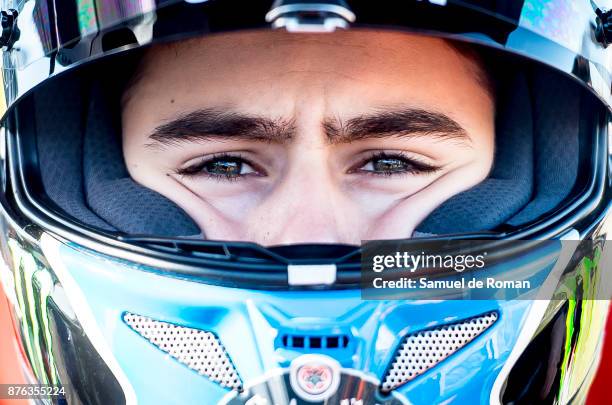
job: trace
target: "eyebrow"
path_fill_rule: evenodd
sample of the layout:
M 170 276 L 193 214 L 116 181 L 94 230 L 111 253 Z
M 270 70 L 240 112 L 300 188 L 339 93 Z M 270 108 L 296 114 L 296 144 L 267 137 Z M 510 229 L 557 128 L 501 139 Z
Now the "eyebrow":
M 344 122 L 340 118 L 326 119 L 323 123 L 325 133 L 331 143 L 345 143 L 367 138 L 377 138 L 393 136 L 398 137 L 431 137 L 443 140 L 454 140 L 470 144 L 471 140 L 466 131 L 461 125 L 444 113 L 415 108 L 402 108 L 404 109 L 385 110 L 372 114 L 352 118 Z
M 243 140 L 281 143 L 290 141 L 295 137 L 296 127 L 294 119 L 271 118 L 247 115 L 235 112 L 229 112 L 218 109 L 201 109 L 183 114 L 155 128 L 149 137 L 152 141 L 148 146 L 176 146 L 184 143 L 208 141 Z M 327 118 L 321 123 L 329 142 L 333 144 L 348 143 L 364 139 L 390 137 L 431 137 L 443 140 L 453 140 L 468 145 L 472 142 L 464 128 L 454 120 L 443 113 L 416 108 L 402 108 L 398 109 L 385 109 L 369 114 L 351 118 L 345 121 L 339 118 Z
M 244 140 L 274 142 L 285 142 L 291 140 L 295 133 L 294 120 L 274 119 L 246 115 L 234 112 L 229 112 L 218 109 L 200 109 L 188 113 L 184 113 L 165 123 L 156 127 L 149 137 L 153 142 L 147 146 L 175 146 L 184 143 L 218 140 Z

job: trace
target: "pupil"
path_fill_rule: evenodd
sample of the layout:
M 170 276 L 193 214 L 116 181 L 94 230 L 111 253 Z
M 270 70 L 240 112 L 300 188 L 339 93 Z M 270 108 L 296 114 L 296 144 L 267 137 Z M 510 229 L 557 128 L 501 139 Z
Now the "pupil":
M 374 162 L 374 167 L 375 171 L 384 172 L 390 172 L 405 171 L 405 163 L 399 159 L 395 159 L 389 158 L 391 159 L 379 159 Z
M 240 174 L 241 170 L 241 163 L 236 161 L 230 161 L 226 160 L 224 161 L 213 161 L 206 165 L 206 169 L 208 173 L 227 176 L 236 176 Z

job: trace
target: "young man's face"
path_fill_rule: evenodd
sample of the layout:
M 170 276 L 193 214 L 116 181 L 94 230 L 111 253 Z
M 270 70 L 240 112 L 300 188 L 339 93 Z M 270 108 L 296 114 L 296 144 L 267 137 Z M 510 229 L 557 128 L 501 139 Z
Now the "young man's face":
M 197 222 L 207 239 L 257 242 L 266 245 L 316 242 L 357 244 L 364 239 L 409 238 L 420 221 L 445 200 L 485 179 L 492 165 L 494 146 L 494 102 L 482 79 L 484 74 L 478 64 L 441 40 L 398 33 L 352 31 L 329 34 L 290 34 L 278 32 L 255 32 L 216 36 L 153 48 L 148 52 L 132 86 L 123 94 L 123 148 L 128 171 L 135 180 L 177 203 Z

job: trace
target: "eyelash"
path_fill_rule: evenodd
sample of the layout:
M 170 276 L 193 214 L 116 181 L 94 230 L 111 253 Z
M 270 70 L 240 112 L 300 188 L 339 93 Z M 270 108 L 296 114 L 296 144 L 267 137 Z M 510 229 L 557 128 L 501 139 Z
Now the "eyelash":
M 348 173 L 358 173 L 371 176 L 384 177 L 392 177 L 412 174 L 414 175 L 435 173 L 443 168 L 440 166 L 436 166 L 426 163 L 400 152 L 389 153 L 385 152 L 376 152 L 361 160 L 353 169 L 349 169 Z M 232 154 L 220 153 L 208 158 L 204 158 L 189 166 L 175 170 L 175 173 L 181 176 L 188 177 L 204 176 L 207 178 L 219 181 L 237 181 L 249 175 L 243 175 L 227 176 L 209 173 L 203 170 L 207 165 L 215 161 L 229 160 L 236 161 L 240 161 L 252 167 L 258 172 L 262 172 L 257 166 L 247 159 L 238 154 L 234 155 Z M 379 159 L 395 159 L 400 160 L 406 163 L 408 167 L 405 171 L 391 172 L 377 172 L 360 169 L 368 163 Z
M 230 182 L 239 180 L 248 175 L 243 175 L 227 176 L 210 173 L 204 171 L 205 166 L 215 161 L 229 160 L 240 161 L 254 168 L 258 173 L 260 171 L 257 166 L 239 154 L 235 154 L 219 153 L 207 158 L 202 158 L 197 162 L 189 166 L 175 170 L 175 174 L 185 177 L 205 176 L 207 178 L 219 181 L 226 181 Z
M 442 169 L 442 166 L 437 166 L 421 161 L 402 152 L 395 152 L 391 153 L 379 151 L 372 154 L 360 161 L 360 163 L 354 166 L 354 169 L 349 169 L 348 173 L 359 173 L 378 177 L 382 176 L 386 177 L 410 175 L 423 175 L 437 172 Z M 403 161 L 409 166 L 404 172 L 377 172 L 362 170 L 361 168 L 371 161 L 377 160 L 380 159 L 395 159 Z

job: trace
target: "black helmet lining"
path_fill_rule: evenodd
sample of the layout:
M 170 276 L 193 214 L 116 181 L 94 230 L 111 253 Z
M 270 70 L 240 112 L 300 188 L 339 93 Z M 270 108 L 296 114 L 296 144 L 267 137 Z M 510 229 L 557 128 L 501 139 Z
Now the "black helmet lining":
M 84 81 L 72 78 L 68 80 L 61 79 L 52 83 L 34 95 L 39 162 L 42 181 L 47 194 L 59 207 L 78 220 L 107 231 L 119 231 L 125 233 L 164 236 L 192 236 L 200 234 L 200 230 L 187 214 L 167 198 L 138 184 L 130 178 L 124 163 L 120 141 L 120 124 L 116 100 L 108 100 L 99 83 L 92 86 L 83 85 Z M 61 94 L 62 103 L 56 102 Z

